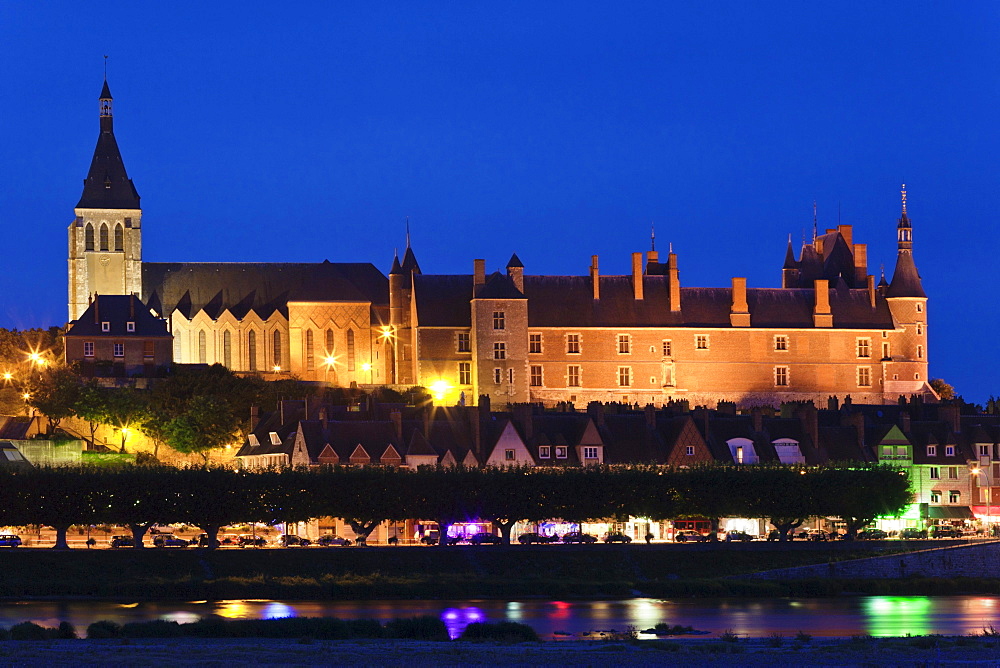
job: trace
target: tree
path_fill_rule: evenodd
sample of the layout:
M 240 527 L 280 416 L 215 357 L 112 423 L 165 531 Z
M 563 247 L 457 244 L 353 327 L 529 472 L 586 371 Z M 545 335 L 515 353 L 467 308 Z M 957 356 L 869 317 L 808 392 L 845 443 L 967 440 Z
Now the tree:
M 41 412 L 47 419 L 47 434 L 52 434 L 58 427 L 61 420 L 74 414 L 81 392 L 81 386 L 79 377 L 66 367 L 52 367 L 43 372 L 39 381 L 35 384 L 28 400 L 28 404 Z
M 150 414 L 150 408 L 147 394 L 134 388 L 127 387 L 103 390 L 103 400 L 98 403 L 103 413 L 99 422 L 113 426 L 121 435 L 121 441 L 120 452 L 124 453 L 129 431 L 140 428 Z
M 503 544 L 509 544 L 511 531 L 515 523 L 522 520 L 535 521 L 546 519 L 543 497 L 548 476 L 527 467 L 505 468 L 493 468 L 475 469 L 467 471 L 470 479 L 466 487 L 474 492 L 470 505 L 473 517 L 488 520 L 500 529 Z
M 164 439 L 173 449 L 186 454 L 197 454 L 203 458 L 205 467 L 208 465 L 211 450 L 230 444 L 238 437 L 239 421 L 223 397 L 213 396 L 196 396 L 189 401 L 184 412 L 169 420 L 161 427 Z
M 953 400 L 956 396 L 954 387 L 942 379 L 938 378 L 929 380 L 929 384 L 931 387 L 938 395 L 941 400 Z
M 848 528 L 844 540 L 853 540 L 860 529 L 882 516 L 896 516 L 914 499 L 906 471 L 887 465 L 853 464 L 841 466 L 823 468 L 808 476 L 817 498 L 817 515 L 841 517 Z
M 108 416 L 105 398 L 107 391 L 100 388 L 95 381 L 91 381 L 81 387 L 74 408 L 74 413 L 88 423 L 90 434 L 89 440 L 91 447 L 95 446 L 95 437 L 97 425 L 102 423 Z
M 814 471 L 804 468 L 800 469 L 784 466 L 765 466 L 756 468 L 754 485 L 755 489 L 751 503 L 750 515 L 766 517 L 779 533 L 779 541 L 787 541 L 791 531 L 798 528 L 809 518 L 818 514 L 815 492 L 811 476 Z

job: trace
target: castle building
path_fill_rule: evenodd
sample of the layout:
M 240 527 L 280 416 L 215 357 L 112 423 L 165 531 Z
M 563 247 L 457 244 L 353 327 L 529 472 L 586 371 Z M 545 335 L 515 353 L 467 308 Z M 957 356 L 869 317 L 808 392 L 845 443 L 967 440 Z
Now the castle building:
M 658 252 L 633 253 L 630 275 L 601 275 L 596 254 L 585 276 L 528 275 L 516 254 L 502 273 L 486 274 L 484 259 L 474 260 L 470 275 L 424 275 L 408 240 L 402 261 L 395 257 L 387 278 L 372 263 L 153 263 L 141 261 L 140 199 L 126 172 L 113 131 L 110 93 L 106 81 L 100 97 L 100 136 L 69 235 L 69 319 L 80 317 L 94 294 L 137 294 L 153 313 L 167 320 L 176 363 L 221 363 L 237 372 L 296 375 L 302 379 L 340 384 L 422 385 L 431 389 L 437 402 L 473 404 L 486 395 L 495 406 L 526 402 L 544 403 L 608 401 L 658 405 L 681 399 L 708 406 L 724 400 L 747 406 L 850 395 L 857 403 L 884 403 L 912 394 L 934 396 L 928 384 L 927 301 L 912 255 L 912 226 L 906 210 L 905 188 L 897 231 L 898 254 L 892 280 L 876 282 L 868 270 L 867 245 L 855 243 L 851 225 L 839 225 L 803 245 L 797 259 L 789 241 L 779 288 L 755 288 L 738 276 L 723 288 L 681 287 L 677 254 L 670 252 L 662 264 Z

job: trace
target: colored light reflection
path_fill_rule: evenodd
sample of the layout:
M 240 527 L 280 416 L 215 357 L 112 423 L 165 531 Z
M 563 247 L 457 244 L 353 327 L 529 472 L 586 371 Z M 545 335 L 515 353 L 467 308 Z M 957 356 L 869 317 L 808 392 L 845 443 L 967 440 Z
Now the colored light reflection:
M 886 636 L 925 635 L 932 632 L 931 616 L 932 602 L 929 597 L 916 596 L 912 597 L 874 596 L 864 600 L 863 609 L 865 627 L 871 636 Z
M 484 612 L 479 607 L 469 607 L 459 608 L 448 608 L 441 612 L 441 618 L 445 625 L 451 639 L 455 639 L 459 638 L 469 624 L 479 622 L 485 622 L 487 618 Z
M 265 619 L 271 619 L 292 617 L 296 616 L 295 610 L 291 607 L 285 604 L 278 602 L 269 602 L 264 608 L 261 613 L 261 617 Z
M 201 617 L 201 615 L 191 612 L 178 611 L 161 615 L 157 618 L 166 621 L 172 621 L 181 624 L 185 624 L 197 622 Z

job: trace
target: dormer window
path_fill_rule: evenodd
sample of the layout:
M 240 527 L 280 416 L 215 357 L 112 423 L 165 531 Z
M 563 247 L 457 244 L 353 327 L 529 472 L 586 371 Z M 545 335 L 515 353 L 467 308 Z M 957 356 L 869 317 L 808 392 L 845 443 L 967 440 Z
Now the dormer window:
M 110 332 L 110 322 L 102 322 L 101 325 L 101 331 L 104 332 Z
M 948 445 L 946 448 L 945 452 L 946 456 L 950 456 L 948 457 L 954 456 L 955 453 L 954 446 Z
M 126 323 L 126 328 L 127 332 L 135 332 L 135 322 L 131 321 L 130 321 Z
M 936 445 L 928 445 L 927 448 L 927 456 L 932 457 L 932 456 L 936 456 Z
M 566 459 L 568 456 L 567 446 L 556 446 L 556 458 L 562 459 Z
M 250 445 L 255 447 L 260 445 L 259 441 L 256 434 L 249 434 L 248 438 L 249 440 Z
M 281 445 L 281 440 L 276 432 L 271 431 L 269 434 L 270 441 L 272 445 Z
M 539 459 L 547 459 L 551 458 L 551 451 L 550 446 L 539 446 Z

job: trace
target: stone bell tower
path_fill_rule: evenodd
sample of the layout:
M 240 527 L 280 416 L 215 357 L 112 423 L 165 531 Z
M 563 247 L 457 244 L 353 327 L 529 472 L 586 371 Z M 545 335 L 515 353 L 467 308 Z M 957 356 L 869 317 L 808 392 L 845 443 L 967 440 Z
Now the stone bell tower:
M 69 227 L 68 308 L 70 321 L 76 320 L 87 308 L 95 293 L 116 295 L 141 294 L 141 217 L 140 198 L 125 168 L 113 131 L 112 97 L 106 79 L 99 100 L 99 116 L 100 132 L 88 175 L 84 182 L 83 193 L 75 208 L 75 218 Z

